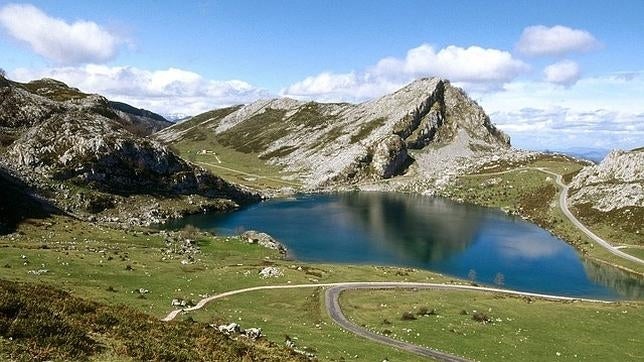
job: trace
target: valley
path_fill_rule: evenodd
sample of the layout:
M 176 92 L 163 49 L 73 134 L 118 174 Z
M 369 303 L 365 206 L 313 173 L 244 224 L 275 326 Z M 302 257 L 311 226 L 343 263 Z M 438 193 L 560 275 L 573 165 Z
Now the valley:
M 172 124 L 156 114 L 79 90 L 49 79 L 20 84 L 1 77 L 0 131 L 1 231 L 0 240 L 1 291 L 5 296 L 0 305 L 0 358 L 12 360 L 27 355 L 38 360 L 88 359 L 93 360 L 198 360 L 219 359 L 278 360 L 316 358 L 323 360 L 417 360 L 417 355 L 352 334 L 330 319 L 325 292 L 335 282 L 438 283 L 453 286 L 491 285 L 536 291 L 548 282 L 529 280 L 535 269 L 523 275 L 526 284 L 513 284 L 519 272 L 500 277 L 464 262 L 457 268 L 440 267 L 444 260 L 466 254 L 467 246 L 490 232 L 468 227 L 470 219 L 458 223 L 464 212 L 491 217 L 488 230 L 519 224 L 508 233 L 527 240 L 526 227 L 539 235 L 527 247 L 552 242 L 566 250 L 565 262 L 550 260 L 540 267 L 564 270 L 555 277 L 576 285 L 577 276 L 593 275 L 591 286 L 606 303 L 554 301 L 538 296 L 513 296 L 487 290 L 375 290 L 349 289 L 339 294 L 340 307 L 349 320 L 367 330 L 472 360 L 573 358 L 636 360 L 641 357 L 637 332 L 641 322 L 642 234 L 642 150 L 611 154 L 598 166 L 570 157 L 513 149 L 508 136 L 495 127 L 480 106 L 448 81 L 440 78 L 422 78 L 389 95 L 359 104 L 306 102 L 283 98 L 218 109 Z M 244 225 L 230 224 L 228 232 L 189 222 L 192 218 L 241 217 L 250 209 L 326 196 L 345 195 L 344 204 L 359 207 L 340 222 L 351 224 L 345 240 L 335 236 L 341 224 L 324 224 L 324 215 L 338 215 L 338 201 L 309 205 L 320 210 L 315 220 L 290 233 L 297 238 L 279 237 L 298 217 L 279 214 L 279 207 L 262 217 L 276 230 L 270 233 L 295 253 L 284 254 L 240 236 Z M 411 263 L 395 259 L 363 259 L 350 257 L 380 250 L 372 245 L 345 253 L 341 245 L 359 240 L 357 228 L 382 230 L 382 241 L 365 231 L 365 240 L 382 242 L 381 251 L 392 245 L 416 257 L 428 254 L 435 264 Z M 298 285 L 320 285 L 301 289 L 260 290 L 221 298 L 198 309 L 177 312 L 175 321 L 159 321 L 175 308 L 187 309 L 203 298 L 244 288 Z M 36 327 L 43 313 L 55 313 L 81 337 L 77 343 Z M 340 260 L 303 258 L 293 242 L 310 243 L 314 249 L 343 250 Z M 260 327 L 264 336 L 257 341 L 223 332 L 217 327 L 235 322 L 246 329 Z M 566 215 L 567 208 L 582 224 L 607 242 L 635 258 L 627 259 L 602 247 Z M 124 330 L 134 328 L 132 319 L 152 331 L 147 342 L 130 343 Z M 67 299 L 98 316 L 84 317 L 59 302 Z M 440 203 L 434 220 L 416 203 Z M 559 177 L 570 189 L 565 208 L 561 208 Z M 594 346 L 584 351 L 569 343 L 579 337 Z M 501 253 L 489 245 L 470 257 Z M 488 311 L 490 319 L 472 320 L 474 310 Z M 563 294 L 576 298 L 588 295 L 570 288 Z M 34 324 L 17 328 L 16 320 L 31 320 Z M 619 349 L 597 348 L 621 341 Z M 41 297 L 49 309 L 33 307 Z M 520 219 L 525 219 L 551 232 L 555 237 Z M 520 267 L 524 253 L 511 263 Z M 502 258 L 487 260 L 497 268 Z M 519 248 L 510 242 L 498 249 Z M 625 172 L 614 165 L 631 164 Z M 422 235 L 439 235 L 434 241 Z

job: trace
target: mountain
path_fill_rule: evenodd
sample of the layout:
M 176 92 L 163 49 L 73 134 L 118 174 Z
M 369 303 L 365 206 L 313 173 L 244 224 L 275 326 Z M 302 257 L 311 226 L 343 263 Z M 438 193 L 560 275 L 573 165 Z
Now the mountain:
M 205 170 L 186 161 L 158 142 L 145 136 L 171 124 L 160 116 L 121 103 L 111 102 L 101 96 L 85 94 L 58 81 L 47 79 L 23 84 L 0 78 L 0 164 L 9 172 L 39 193 L 48 197 L 59 208 L 77 214 L 94 214 L 116 208 L 127 212 L 126 217 L 145 212 L 146 216 L 164 216 L 164 205 L 171 204 L 169 212 L 174 213 L 189 201 L 195 211 L 216 207 L 226 207 L 257 198 L 257 196 L 228 183 Z M 144 210 L 135 210 L 139 203 L 144 206 Z M 150 221 L 158 217 L 145 217 Z
M 426 78 L 415 81 L 395 92 L 375 100 L 359 104 L 306 102 L 285 98 L 258 101 L 251 104 L 210 111 L 156 133 L 156 138 L 179 149 L 188 149 L 208 144 L 212 147 L 223 148 L 254 156 L 269 165 L 280 168 L 284 173 L 294 175 L 307 187 L 314 188 L 374 183 L 389 179 L 399 183 L 395 188 L 428 187 L 417 184 L 438 181 L 491 158 L 508 157 L 517 153 L 510 148 L 509 137 L 495 127 L 479 105 L 447 80 L 436 78 Z
M 635 207 L 644 208 L 644 147 L 630 151 L 622 151 L 618 150 L 610 152 L 600 164 L 583 168 L 573 179 L 570 185 L 572 193 L 571 201 L 575 204 L 589 203 L 597 210 L 606 212 L 627 207 Z
M 601 148 L 581 147 L 572 147 L 570 148 L 559 149 L 551 150 L 546 150 L 543 152 L 550 153 L 552 152 L 565 154 L 573 157 L 588 160 L 597 163 L 601 162 L 607 155 L 611 150 Z

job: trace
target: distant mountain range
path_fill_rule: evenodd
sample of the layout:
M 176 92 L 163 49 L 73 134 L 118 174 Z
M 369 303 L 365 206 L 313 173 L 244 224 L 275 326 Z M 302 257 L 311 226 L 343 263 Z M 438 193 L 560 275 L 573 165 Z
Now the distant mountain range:
M 560 153 L 568 155 L 577 158 L 588 160 L 597 163 L 601 162 L 608 154 L 612 150 L 601 148 L 579 147 L 570 147 L 572 148 L 551 149 L 547 149 L 543 152 L 550 153 Z

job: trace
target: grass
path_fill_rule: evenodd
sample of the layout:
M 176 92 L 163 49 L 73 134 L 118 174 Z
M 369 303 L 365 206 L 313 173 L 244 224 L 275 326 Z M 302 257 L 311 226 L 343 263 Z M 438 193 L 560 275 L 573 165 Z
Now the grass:
M 152 360 L 175 361 L 271 360 L 278 361 L 303 359 L 284 348 L 280 348 L 264 340 L 254 343 L 244 339 L 232 340 L 204 323 L 178 322 L 166 323 L 126 306 L 112 306 L 82 299 L 60 290 L 39 284 L 24 284 L 0 280 L 0 358 L 4 360 L 34 360 L 38 361 L 57 360 Z
M 373 331 L 416 344 L 430 346 L 439 350 L 482 361 L 569 360 L 609 360 L 634 361 L 643 359 L 641 327 L 644 321 L 640 303 L 597 304 L 593 303 L 563 303 L 530 298 L 506 297 L 492 294 L 472 293 L 457 291 L 420 291 L 384 290 L 366 291 L 344 291 L 340 300 L 343 309 L 352 321 Z M 415 319 L 402 317 L 407 314 L 413 315 Z M 435 313 L 421 313 L 432 309 Z
M 616 243 L 628 245 L 644 246 L 644 225 L 641 220 L 644 220 L 644 207 L 626 207 L 605 212 L 594 209 L 590 203 L 576 204 L 572 211 L 579 219 L 579 220 L 592 229 L 594 233 L 608 240 L 614 240 Z
M 38 94 L 52 100 L 62 102 L 70 100 L 87 98 L 88 94 L 82 93 L 77 89 L 69 87 L 62 82 L 50 80 L 49 81 L 43 80 L 37 80 L 26 83 L 14 83 L 32 93 Z
M 260 159 L 260 152 L 264 151 L 272 139 L 282 134 L 283 130 L 288 124 L 280 121 L 284 115 L 284 111 L 270 110 L 262 114 L 256 116 L 253 122 L 246 122 L 232 128 L 223 135 L 215 135 L 213 130 L 209 127 L 199 126 L 190 130 L 178 141 L 171 147 L 182 157 L 203 167 L 230 182 L 243 185 L 258 190 L 272 190 L 287 187 L 300 187 L 299 182 L 291 175 L 283 173 L 283 167 L 266 163 L 267 158 L 288 155 L 294 148 L 284 147 L 277 150 Z M 232 107 L 221 110 L 210 111 L 195 117 L 186 123 L 175 126 L 178 130 L 183 130 L 210 119 L 209 123 L 217 122 L 226 115 L 240 108 Z M 276 123 L 279 127 L 275 128 Z
M 502 163 L 489 165 L 481 169 L 481 173 L 462 177 L 445 191 L 443 195 L 457 200 L 489 207 L 500 208 L 507 212 L 524 216 L 540 226 L 554 233 L 574 246 L 584 254 L 595 259 L 625 268 L 639 274 L 644 274 L 644 268 L 639 264 L 617 257 L 598 246 L 570 222 L 558 206 L 558 190 L 552 177 L 537 170 L 523 169 L 527 167 L 539 167 L 564 175 L 573 175 L 585 165 L 567 157 L 550 155 L 540 157 L 527 163 Z M 626 230 L 633 230 L 630 239 L 639 238 L 634 229 L 627 229 L 622 220 L 608 217 L 602 221 L 604 229 L 598 228 L 600 234 L 616 244 L 625 238 L 619 236 Z M 594 231 L 597 224 L 590 223 L 587 226 Z M 513 170 L 512 172 L 497 174 L 508 170 Z M 631 223 L 636 223 L 638 219 L 632 219 Z M 583 222 L 589 221 L 583 218 Z
M 229 147 L 224 146 L 211 139 L 194 142 L 182 142 L 173 146 L 181 156 L 207 169 L 216 175 L 230 182 L 243 185 L 260 190 L 267 190 L 278 189 L 287 186 L 296 187 L 300 184 L 295 180 L 284 180 L 285 177 L 290 179 L 289 175 L 282 172 L 282 168 L 278 166 L 265 163 L 263 160 L 259 159 L 257 154 L 251 154 L 238 151 Z M 202 153 L 205 149 L 206 153 Z

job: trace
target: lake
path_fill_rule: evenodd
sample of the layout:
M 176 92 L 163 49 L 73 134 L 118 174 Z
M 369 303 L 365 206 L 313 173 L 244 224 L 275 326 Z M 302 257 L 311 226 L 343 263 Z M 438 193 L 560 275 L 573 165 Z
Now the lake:
M 164 227 L 177 229 L 189 224 L 218 234 L 234 235 L 247 230 L 256 230 L 268 233 L 283 243 L 289 250 L 289 256 L 301 261 L 383 265 L 421 268 L 465 279 L 473 279 L 477 283 L 495 285 L 502 279 L 504 287 L 526 291 L 581 297 L 620 299 L 640 299 L 644 297 L 644 281 L 612 267 L 585 259 L 570 245 L 535 225 L 499 210 L 458 203 L 447 199 L 413 194 L 356 192 L 303 195 L 290 199 L 275 199 L 245 207 L 233 213 L 192 215 L 170 223 Z

